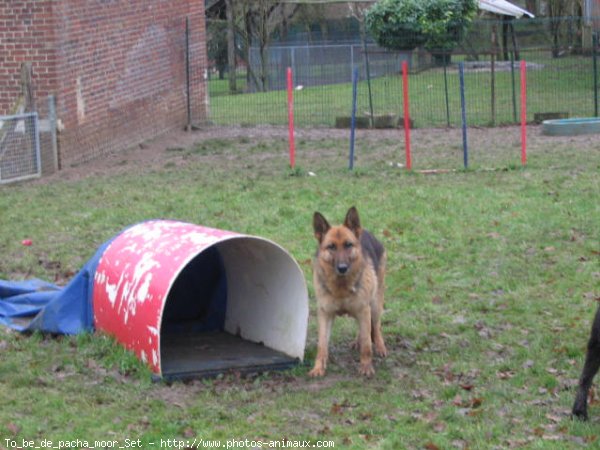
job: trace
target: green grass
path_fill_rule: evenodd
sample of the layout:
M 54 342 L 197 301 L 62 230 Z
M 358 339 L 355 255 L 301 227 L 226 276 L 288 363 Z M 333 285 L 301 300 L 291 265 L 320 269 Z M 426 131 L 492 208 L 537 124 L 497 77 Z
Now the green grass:
M 524 53 L 523 57 L 529 65 L 527 76 L 527 119 L 532 122 L 536 112 L 567 112 L 573 117 L 591 116 L 594 112 L 593 75 L 592 58 L 577 56 L 553 59 L 542 53 Z M 455 64 L 447 72 L 448 110 L 446 106 L 446 85 L 443 69 L 432 69 L 409 75 L 411 115 L 417 127 L 446 126 L 449 120 L 451 125 L 461 125 L 461 110 L 458 73 Z M 287 124 L 287 93 L 283 91 L 226 95 L 226 81 L 215 80 L 208 83 L 211 94 L 211 120 L 219 125 L 238 124 Z M 349 116 L 351 112 L 352 88 L 350 82 L 308 87 L 294 92 L 295 122 L 297 126 L 334 126 L 336 116 Z M 490 70 L 483 72 L 465 71 L 465 89 L 468 125 L 485 126 L 493 124 L 491 95 L 492 89 Z M 513 77 L 510 71 L 497 70 L 495 77 L 495 124 L 517 123 L 520 119 L 520 76 L 518 65 Z M 402 80 L 400 73 L 372 79 L 371 96 L 375 114 L 395 113 L 403 116 Z M 357 111 L 360 116 L 370 110 L 367 81 L 361 80 L 358 87 Z
M 0 187 L 0 279 L 39 278 L 66 281 L 102 243 L 125 226 L 150 218 L 170 218 L 263 236 L 281 244 L 295 257 L 305 272 L 311 298 L 307 360 L 310 365 L 315 354 L 316 332 L 310 262 L 315 246 L 311 228 L 312 211 L 318 210 L 337 223 L 350 205 L 357 205 L 363 224 L 381 238 L 388 250 L 386 305 L 383 328 L 390 356 L 376 361 L 376 376 L 367 380 L 357 376 L 358 357 L 349 347 L 357 329 L 349 318 L 337 319 L 332 336 L 330 370 L 323 380 L 308 379 L 305 365 L 291 371 L 237 379 L 234 375 L 190 383 L 152 384 L 147 370 L 108 338 L 91 334 L 73 337 L 25 336 L 0 327 L 0 448 L 12 448 L 12 441 L 110 440 L 140 439 L 145 448 L 162 439 L 240 440 L 328 440 L 338 448 L 478 448 L 574 448 L 597 445 L 600 408 L 592 404 L 590 424 L 572 422 L 567 416 L 583 361 L 589 327 L 600 291 L 600 155 L 598 145 L 586 138 L 552 139 L 532 136 L 529 166 L 525 169 L 512 167 L 500 145 L 477 146 L 479 158 L 487 162 L 469 170 L 435 175 L 411 174 L 387 164 L 397 158 L 397 143 L 362 139 L 357 142 L 357 171 L 346 171 L 346 140 L 304 138 L 298 142 L 298 168 L 291 172 L 286 165 L 284 140 L 219 139 L 198 143 L 191 149 L 165 148 L 163 168 L 147 169 L 132 166 L 129 174 Z M 423 143 L 417 162 L 427 168 L 448 148 L 444 133 Z M 33 240 L 31 248 L 20 245 L 25 237 Z M 500 170 L 482 170 L 487 164 Z M 181 157 L 186 165 L 174 164 Z

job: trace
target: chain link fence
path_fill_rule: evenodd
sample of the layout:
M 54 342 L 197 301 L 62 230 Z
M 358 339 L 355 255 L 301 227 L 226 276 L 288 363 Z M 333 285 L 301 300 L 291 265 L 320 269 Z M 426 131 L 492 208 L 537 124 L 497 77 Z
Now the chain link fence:
M 411 52 L 388 52 L 374 44 L 346 43 L 328 44 L 273 46 L 269 47 L 269 56 L 268 69 L 263 76 L 250 79 L 247 92 L 259 92 L 267 90 L 280 90 L 286 88 L 286 70 L 289 66 L 293 71 L 296 85 L 306 87 L 351 82 L 353 69 L 358 66 L 362 78 L 367 77 L 367 68 L 366 55 L 368 58 L 369 76 L 374 78 L 400 72 L 402 61 L 408 61 L 412 63 Z M 261 73 L 261 60 L 260 51 L 253 47 L 250 51 L 250 65 L 255 73 Z
M 7 116 L 0 116 L 0 183 L 5 183 L 19 181 L 41 176 L 41 161 L 39 127 L 39 122 L 37 112 Z
M 0 184 L 22 181 L 55 173 L 60 167 L 58 149 L 58 122 L 55 105 L 55 97 L 51 95 L 47 97 L 47 102 L 40 102 L 36 111 L 3 116 L 0 116 Z
M 404 52 L 392 52 L 379 48 L 368 40 L 366 44 L 361 41 L 358 27 L 354 27 L 354 42 L 349 42 L 347 32 L 342 42 L 319 42 L 318 37 L 301 34 L 288 36 L 287 40 L 272 40 L 266 48 L 251 47 L 247 61 L 239 59 L 235 70 L 237 89 L 234 93 L 230 92 L 228 81 L 229 67 L 209 71 L 210 120 L 219 125 L 255 125 L 266 124 L 285 125 L 287 118 L 286 69 L 292 67 L 294 79 L 295 124 L 299 126 L 334 126 L 337 117 L 350 115 L 352 98 L 351 74 L 354 68 L 359 67 L 358 114 L 393 115 L 400 119 L 403 104 L 401 66 L 402 61 L 408 61 L 410 69 L 409 86 L 412 119 L 416 127 L 457 126 L 460 122 L 458 63 L 465 62 L 466 78 L 467 116 L 470 125 L 489 126 L 517 123 L 520 107 L 518 61 L 525 60 L 528 68 L 528 120 L 532 121 L 545 114 L 567 116 L 591 116 L 597 114 L 598 104 L 597 44 L 592 44 L 592 28 L 577 17 L 555 19 L 481 20 L 474 22 L 466 36 L 451 53 L 441 56 L 420 48 Z

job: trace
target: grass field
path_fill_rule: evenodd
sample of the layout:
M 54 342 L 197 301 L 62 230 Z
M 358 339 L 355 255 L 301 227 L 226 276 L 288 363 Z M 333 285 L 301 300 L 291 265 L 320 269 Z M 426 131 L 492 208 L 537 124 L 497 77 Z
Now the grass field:
M 358 134 L 356 171 L 346 171 L 347 140 L 335 137 L 311 138 L 309 132 L 298 141 L 298 170 L 289 171 L 282 138 L 223 137 L 203 140 L 201 131 L 193 147 L 164 147 L 159 161 L 146 167 L 119 160 L 119 171 L 106 170 L 100 175 L 69 179 L 69 170 L 87 171 L 86 166 L 66 170 L 60 177 L 38 183 L 0 187 L 0 279 L 40 278 L 65 283 L 104 241 L 129 224 L 152 218 L 170 218 L 267 237 L 286 247 L 305 271 L 311 299 L 306 365 L 289 371 L 241 378 L 233 374 L 209 380 L 170 384 L 152 383 L 148 371 L 106 337 L 91 335 L 64 337 L 19 334 L 0 327 L 0 449 L 22 448 L 24 439 L 39 445 L 44 439 L 78 448 L 110 448 L 140 443 L 143 448 L 176 447 L 205 448 L 209 441 L 246 443 L 288 439 L 332 442 L 336 448 L 424 449 L 579 448 L 599 446 L 600 406 L 592 402 L 590 423 L 571 422 L 568 414 L 582 365 L 590 324 L 600 293 L 600 145 L 591 138 L 545 138 L 532 131 L 529 167 L 522 169 L 504 158 L 512 139 L 473 143 L 483 163 L 470 170 L 432 175 L 409 173 L 389 163 L 398 160 L 398 142 Z M 339 318 L 333 329 L 329 373 L 321 380 L 306 377 L 315 354 L 316 332 L 310 262 L 315 246 L 310 221 L 316 209 L 337 223 L 351 204 L 359 208 L 364 226 L 379 236 L 388 249 L 386 310 L 382 324 L 390 356 L 376 361 L 376 374 L 371 380 L 357 376 L 358 356 L 350 347 L 356 328 L 349 318 Z M 450 153 L 460 162 L 460 148 L 450 145 L 448 132 L 441 130 L 427 135 L 416 133 L 419 164 L 430 167 L 441 164 L 438 157 Z M 26 237 L 34 242 L 29 248 L 20 244 Z M 509 136 L 515 130 L 505 129 L 497 136 Z M 488 136 L 483 129 L 473 139 Z

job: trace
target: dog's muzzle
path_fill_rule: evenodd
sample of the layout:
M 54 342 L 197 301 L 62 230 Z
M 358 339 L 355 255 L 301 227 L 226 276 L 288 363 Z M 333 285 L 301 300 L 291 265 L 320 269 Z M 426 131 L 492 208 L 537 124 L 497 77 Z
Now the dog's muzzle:
M 350 265 L 343 263 L 339 263 L 341 264 L 336 265 L 336 272 L 340 275 L 344 275 L 348 272 L 349 266 Z

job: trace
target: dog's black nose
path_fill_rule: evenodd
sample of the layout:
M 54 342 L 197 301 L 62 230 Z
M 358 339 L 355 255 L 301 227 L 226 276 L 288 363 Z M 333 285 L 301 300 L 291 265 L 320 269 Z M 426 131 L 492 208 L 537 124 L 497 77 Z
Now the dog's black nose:
M 338 273 L 343 275 L 344 274 L 348 271 L 349 266 L 346 264 L 338 264 L 337 267 L 337 271 Z

